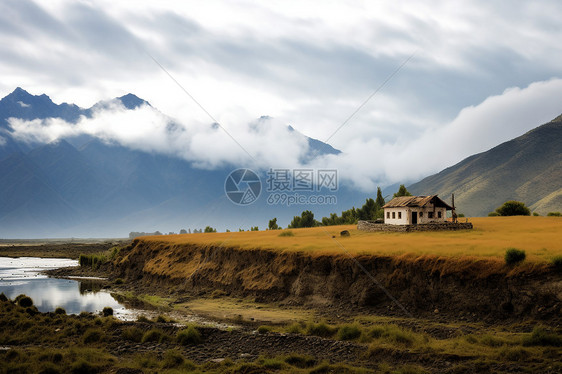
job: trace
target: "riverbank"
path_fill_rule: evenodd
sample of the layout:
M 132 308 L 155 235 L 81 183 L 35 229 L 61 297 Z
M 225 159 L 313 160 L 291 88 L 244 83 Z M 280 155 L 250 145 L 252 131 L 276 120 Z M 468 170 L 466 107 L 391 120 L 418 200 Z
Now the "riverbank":
M 123 246 L 130 242 L 129 240 L 117 239 L 119 240 L 107 240 L 99 241 L 89 240 L 76 242 L 76 241 L 44 240 L 28 240 L 12 241 L 4 240 L 0 241 L 0 257 L 30 257 L 53 258 L 68 258 L 77 260 L 81 254 L 92 254 L 102 252 L 116 246 Z
M 97 348 L 100 355 L 109 355 L 108 362 L 98 372 L 142 373 L 164 372 L 169 351 L 179 351 L 178 361 L 187 362 L 200 372 L 223 373 L 301 372 L 382 373 L 562 372 L 558 359 L 562 354 L 562 332 L 559 309 L 545 309 L 557 296 L 560 274 L 547 264 L 533 263 L 509 266 L 495 260 L 423 257 L 357 256 L 358 263 L 345 256 L 323 255 L 314 256 L 300 252 L 240 249 L 228 247 L 181 245 L 141 238 L 118 250 L 96 255 L 105 260 L 92 266 L 54 270 L 49 273 L 58 276 L 99 276 L 107 278 L 103 286 L 126 303 L 155 311 L 155 322 L 137 321 L 119 328 L 101 323 L 100 329 L 110 331 Z M 196 327 L 205 338 L 197 347 L 179 347 L 171 343 L 174 335 L 194 315 L 214 321 L 223 327 Z M 146 322 L 170 334 L 159 342 L 127 342 L 122 339 L 124 328 L 135 327 L 147 332 Z M 359 265 L 369 272 L 412 316 L 407 314 L 365 274 Z M 512 292 L 513 310 L 503 308 L 499 301 L 506 289 Z M 310 363 L 302 367 L 291 363 L 304 361 Z M 31 345 L 30 351 L 50 344 Z M 10 347 L 27 349 L 24 343 Z M 155 352 L 148 361 L 140 358 Z M 532 309 L 518 308 L 533 303 Z M 183 366 L 171 370 L 188 371 Z M 180 325 L 162 322 L 176 320 Z

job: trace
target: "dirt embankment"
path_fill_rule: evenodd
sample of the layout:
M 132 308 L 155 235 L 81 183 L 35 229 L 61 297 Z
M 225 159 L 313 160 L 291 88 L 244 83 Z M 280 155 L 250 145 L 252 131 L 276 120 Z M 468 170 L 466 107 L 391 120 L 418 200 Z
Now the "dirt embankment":
M 259 301 L 280 301 L 287 304 L 312 304 L 316 306 L 344 306 L 394 314 L 402 313 L 397 303 L 390 299 L 389 294 L 415 316 L 426 316 L 430 314 L 446 314 L 455 318 L 521 319 L 530 317 L 550 320 L 559 318 L 562 304 L 562 273 L 545 264 L 527 264 L 511 267 L 496 259 L 417 257 L 388 257 L 365 255 L 352 258 L 345 255 L 311 255 L 300 252 L 285 252 L 263 249 L 249 250 L 215 246 L 179 245 L 136 239 L 132 244 L 122 250 L 108 269 L 115 275 L 154 290 L 163 289 L 180 294 L 203 294 L 221 290 L 235 296 L 253 296 Z
M 93 254 L 105 251 L 115 246 L 126 245 L 126 241 L 119 240 L 88 242 L 65 242 L 63 243 L 52 240 L 51 242 L 39 242 L 35 243 L 31 241 L 9 242 L 4 242 L 0 243 L 0 256 L 9 257 L 32 257 L 55 258 L 67 258 L 78 259 L 80 254 Z

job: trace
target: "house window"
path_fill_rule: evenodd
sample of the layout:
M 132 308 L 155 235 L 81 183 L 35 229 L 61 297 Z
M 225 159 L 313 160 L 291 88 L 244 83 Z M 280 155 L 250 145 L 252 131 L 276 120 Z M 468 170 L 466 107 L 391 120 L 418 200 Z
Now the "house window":
M 431 219 L 433 218 L 433 212 L 428 212 L 428 218 Z
M 390 212 L 387 212 L 386 214 L 386 218 L 389 219 L 390 219 Z
M 442 218 L 442 213 L 440 210 L 438 213 L 438 218 Z
M 422 218 L 423 218 L 423 212 L 419 212 L 419 217 Z
M 398 212 L 398 219 L 401 219 L 401 212 Z
M 392 218 L 395 219 L 395 212 L 392 212 Z

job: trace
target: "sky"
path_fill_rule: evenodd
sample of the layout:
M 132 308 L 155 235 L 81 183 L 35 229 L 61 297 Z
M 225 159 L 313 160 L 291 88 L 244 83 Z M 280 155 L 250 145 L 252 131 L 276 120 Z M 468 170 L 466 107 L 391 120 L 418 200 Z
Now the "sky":
M 84 107 L 131 92 L 152 104 L 127 114 L 117 103 L 97 112 L 93 119 L 83 119 L 77 128 L 55 120 L 31 123 L 12 121 L 15 136 L 51 141 L 80 131 L 134 148 L 180 156 L 200 167 L 211 168 L 227 163 L 261 168 L 302 166 L 301 156 L 306 153 L 307 142 L 286 129 L 288 124 L 304 135 L 328 142 L 343 153 L 314 159 L 308 166 L 338 168 L 341 178 L 362 190 L 371 191 L 378 185 L 413 182 L 546 123 L 562 113 L 562 22 L 562 4 L 558 1 L 400 1 L 181 1 L 57 1 L 4 0 L 0 1 L 0 96 L 5 96 L 19 86 L 34 94 L 47 94 L 55 103 L 69 102 Z

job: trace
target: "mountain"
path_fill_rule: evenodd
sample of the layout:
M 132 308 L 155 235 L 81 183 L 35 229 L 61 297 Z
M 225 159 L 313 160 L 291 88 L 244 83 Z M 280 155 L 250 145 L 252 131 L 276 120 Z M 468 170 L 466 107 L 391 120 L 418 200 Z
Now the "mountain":
M 225 180 L 234 167 L 228 165 L 212 170 L 201 169 L 180 158 L 135 150 L 85 135 L 44 143 L 30 144 L 12 137 L 8 118 L 28 120 L 52 118 L 60 118 L 76 124 L 82 116 L 90 117 L 94 111 L 103 109 L 118 101 L 127 109 L 132 110 L 150 103 L 132 94 L 100 102 L 89 108 L 84 109 L 72 104 L 54 104 L 47 95 L 34 96 L 19 87 L 0 101 L 0 237 L 14 238 L 45 237 L 124 237 L 131 231 L 177 231 L 181 228 L 203 228 L 208 225 L 224 230 L 266 224 L 269 219 L 277 217 L 279 222 L 286 222 L 310 206 L 296 205 L 289 207 L 267 203 L 265 194 L 252 206 L 236 206 L 225 197 Z M 339 204 L 320 206 L 315 211 L 320 217 L 364 201 L 363 196 L 354 202 L 355 192 L 340 188 L 336 193 Z M 305 136 L 294 129 L 295 136 L 307 138 L 309 146 L 305 159 L 341 152 L 327 144 Z M 264 172 L 260 176 L 265 190 L 267 177 Z M 255 125 L 259 125 L 268 117 L 262 117 Z
M 459 163 L 408 187 L 411 194 L 438 194 L 446 199 L 454 192 L 457 210 L 469 216 L 484 216 L 508 200 L 523 201 L 531 210 L 543 215 L 549 212 L 562 210 L 562 115 L 549 122 L 534 129 L 521 136 L 501 144 L 485 152 L 467 158 Z

